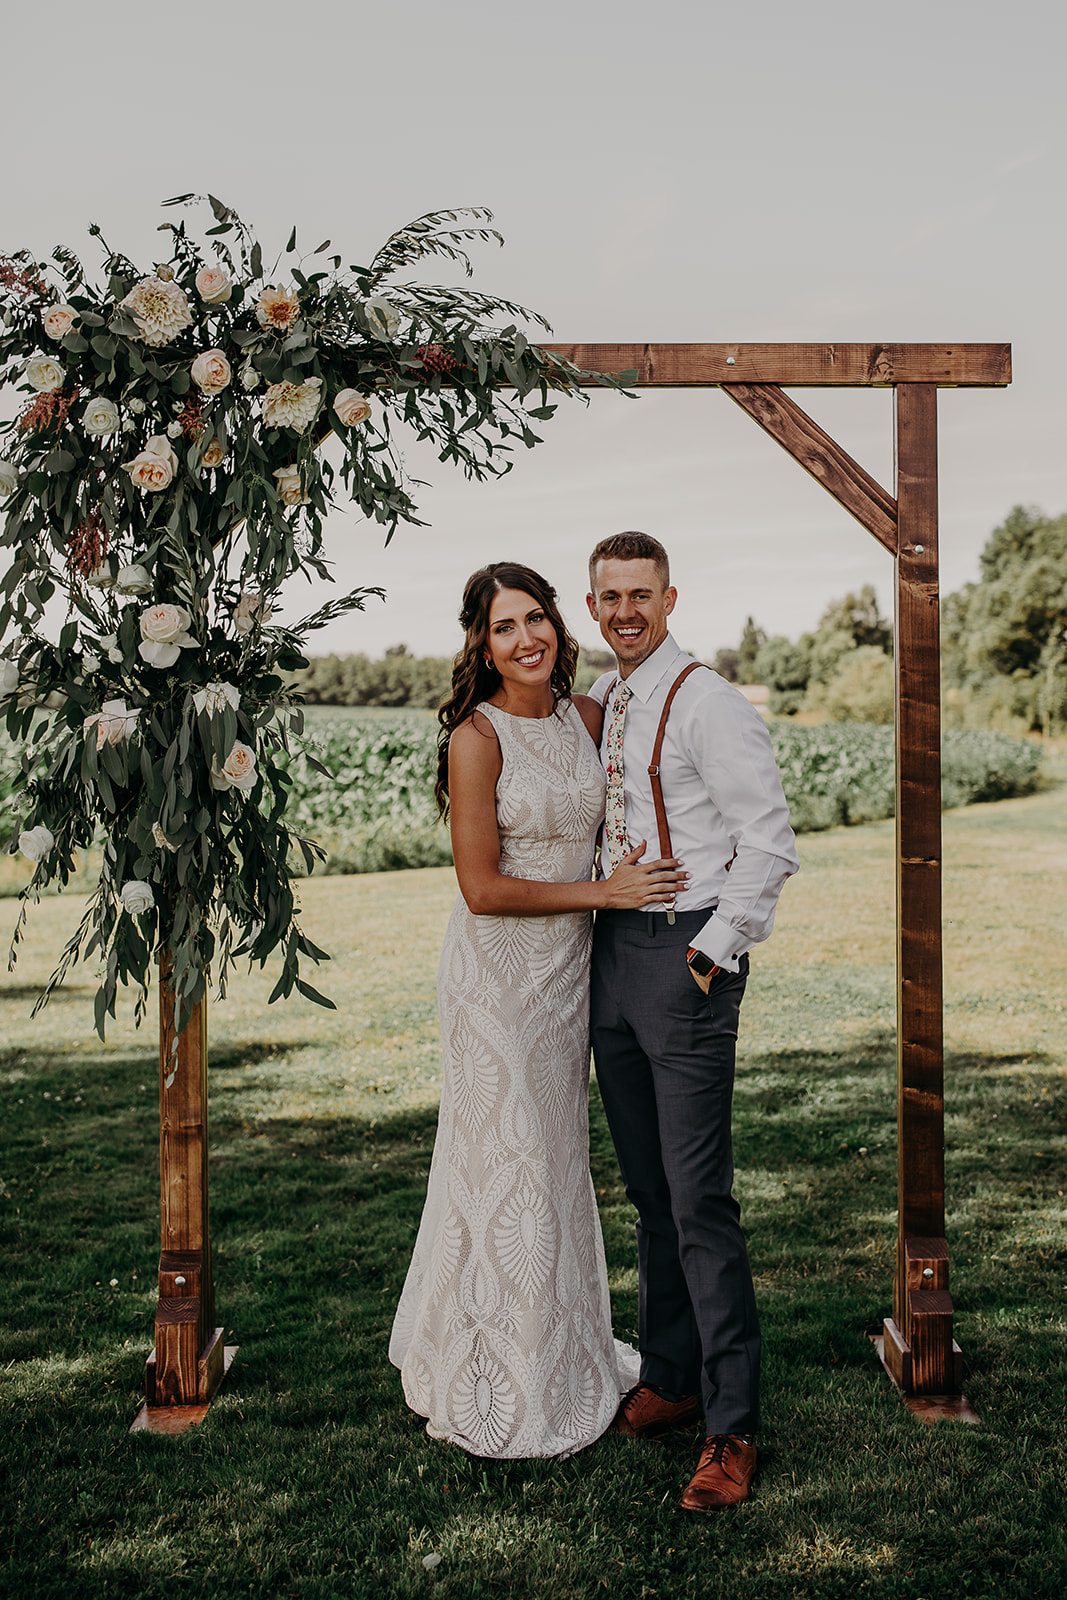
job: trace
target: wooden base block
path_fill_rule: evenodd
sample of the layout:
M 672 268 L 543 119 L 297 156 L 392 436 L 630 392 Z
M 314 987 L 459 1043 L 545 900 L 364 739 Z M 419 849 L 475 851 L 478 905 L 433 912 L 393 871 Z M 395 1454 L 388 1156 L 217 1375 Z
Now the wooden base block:
M 223 1328 L 217 1328 L 200 1359 L 201 1398 L 194 1404 L 157 1405 L 147 1401 L 141 1408 L 129 1431 L 148 1431 L 167 1434 L 177 1434 L 202 1421 L 208 1412 L 210 1401 L 229 1371 L 239 1347 L 222 1343 Z M 146 1384 L 149 1394 L 153 1394 L 151 1371 L 154 1367 L 155 1354 L 153 1350 L 146 1363 Z
M 976 1425 L 981 1421 L 964 1395 L 958 1393 L 950 1395 L 916 1395 L 908 1393 L 899 1382 L 894 1370 L 894 1363 L 900 1364 L 901 1347 L 907 1349 L 893 1319 L 885 1319 L 885 1335 L 870 1335 L 884 1369 L 896 1388 L 900 1391 L 907 1409 L 921 1421 L 929 1423 L 942 1420 L 951 1420 Z M 962 1367 L 962 1350 L 953 1340 L 953 1360 L 958 1369 Z

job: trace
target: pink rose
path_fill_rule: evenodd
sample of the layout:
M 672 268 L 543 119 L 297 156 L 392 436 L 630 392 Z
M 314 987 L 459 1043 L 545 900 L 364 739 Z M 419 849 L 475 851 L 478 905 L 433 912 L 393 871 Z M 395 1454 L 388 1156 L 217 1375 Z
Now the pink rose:
M 222 351 L 214 349 L 199 354 L 194 360 L 190 369 L 193 382 L 205 393 L 211 395 L 218 394 L 230 384 L 232 376 L 230 364 Z
M 233 287 L 232 281 L 220 266 L 205 266 L 196 274 L 195 285 L 198 293 L 205 304 L 214 305 L 226 302 L 231 298 Z
M 258 591 L 243 590 L 234 613 L 234 626 L 239 633 L 251 633 L 255 621 L 264 624 L 271 618 L 272 610 Z
M 223 791 L 235 788 L 246 793 L 250 791 L 257 780 L 255 751 L 241 742 L 235 742 L 223 766 L 219 768 L 216 760 L 213 760 L 209 781 L 213 789 Z
M 301 482 L 301 473 L 298 465 L 295 464 L 274 470 L 273 474 L 277 481 L 277 491 L 284 504 L 289 507 L 308 503 L 310 497 L 304 492 Z
M 70 330 L 77 318 L 78 314 L 74 307 L 64 304 L 60 304 L 51 307 L 43 314 L 42 321 L 45 333 L 52 339 L 57 341 L 63 338 Z
M 166 436 L 155 436 L 147 441 L 143 449 L 131 462 L 123 464 L 123 469 L 129 472 L 132 480 L 137 486 L 152 492 L 160 492 L 169 486 L 178 468 L 178 459 Z
M 371 406 L 365 397 L 354 389 L 346 388 L 338 393 L 334 401 L 334 411 L 344 426 L 351 427 L 365 422 L 371 416 Z
M 225 457 L 226 452 L 218 437 L 212 437 L 205 450 L 200 464 L 205 468 L 212 469 L 221 464 Z

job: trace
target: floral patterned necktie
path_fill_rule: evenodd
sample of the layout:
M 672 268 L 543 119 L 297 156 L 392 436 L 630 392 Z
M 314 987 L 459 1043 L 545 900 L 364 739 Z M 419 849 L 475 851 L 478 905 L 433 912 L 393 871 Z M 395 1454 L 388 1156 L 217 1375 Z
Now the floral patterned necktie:
M 626 829 L 625 819 L 623 741 L 627 705 L 633 691 L 621 682 L 616 689 L 614 704 L 605 739 L 606 803 L 604 838 L 609 873 L 613 871 L 631 848 Z

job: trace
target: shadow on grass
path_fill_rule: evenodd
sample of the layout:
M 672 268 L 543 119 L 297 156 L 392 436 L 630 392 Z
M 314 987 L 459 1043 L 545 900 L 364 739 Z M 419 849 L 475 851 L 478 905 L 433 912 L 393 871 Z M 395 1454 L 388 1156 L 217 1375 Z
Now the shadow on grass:
M 739 1073 L 735 1115 L 738 1177 L 765 1331 L 763 1468 L 755 1500 L 731 1518 L 679 1522 L 673 1502 L 693 1463 L 693 1440 L 679 1435 L 660 1449 L 610 1439 L 570 1461 L 483 1463 L 429 1440 L 405 1406 L 385 1346 L 423 1202 L 436 1119 L 429 1111 L 362 1117 L 260 1119 L 246 1128 L 217 1098 L 213 1110 L 212 1206 L 219 1316 L 241 1354 L 205 1425 L 176 1440 L 129 1435 L 152 1331 L 158 1246 L 156 1106 L 143 1055 L 59 1053 L 14 1077 L 27 1052 L 5 1052 L 0 1107 L 5 1133 L 0 1245 L 12 1268 L 0 1277 L 8 1561 L 12 1592 L 27 1596 L 170 1594 L 176 1581 L 194 1595 L 595 1595 L 734 1594 L 741 1574 L 759 1596 L 1053 1594 L 1067 1553 L 1059 1513 L 1064 1342 L 1058 1294 L 1063 1275 L 1063 1154 L 1040 1165 L 1067 1113 L 1063 1087 L 1036 1058 L 969 1056 L 949 1062 L 949 1231 L 968 1390 L 985 1427 L 924 1429 L 910 1418 L 878 1371 L 867 1338 L 889 1308 L 895 1223 L 895 1064 L 882 1038 L 840 1052 L 747 1056 Z M 592 1169 L 602 1210 L 618 1332 L 636 1325 L 633 1225 L 595 1090 L 591 1102 Z M 213 1057 L 218 1066 L 286 1056 L 265 1046 L 235 1046 Z M 434 1550 L 444 1561 L 428 1576 L 421 1558 Z

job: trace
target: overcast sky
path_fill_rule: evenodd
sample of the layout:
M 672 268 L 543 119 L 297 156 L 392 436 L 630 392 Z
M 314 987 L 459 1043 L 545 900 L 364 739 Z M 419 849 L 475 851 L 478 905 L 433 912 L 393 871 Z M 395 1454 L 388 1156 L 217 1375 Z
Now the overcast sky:
M 543 312 L 561 341 L 1012 341 L 1015 381 L 1010 389 L 940 394 L 943 589 L 972 579 L 987 535 L 1016 502 L 1067 510 L 1064 146 L 1067 8 L 1034 0 L 763 0 L 660 0 L 654 8 L 624 0 L 397 0 L 371 5 L 355 0 L 192 0 L 164 8 L 121 0 L 40 0 L 5 17 L 2 127 L 5 167 L 0 249 L 70 244 L 92 262 L 88 221 L 147 268 L 158 255 L 159 200 L 187 189 L 220 194 L 276 249 L 294 222 L 309 247 L 328 235 L 346 261 L 367 261 L 391 230 L 429 209 L 475 203 L 493 208 L 507 248 L 478 251 L 476 284 Z M 320 636 L 322 649 L 450 653 L 459 643 L 455 616 L 468 572 L 490 559 L 523 559 L 547 573 L 583 643 L 598 638 L 583 609 L 585 555 L 597 538 L 630 526 L 653 532 L 669 547 L 681 596 L 674 626 L 681 643 L 704 655 L 736 641 L 746 615 L 791 637 L 815 623 L 829 599 L 870 580 L 890 609 L 891 559 L 728 399 L 713 391 L 596 395 L 588 408 L 568 402 L 504 483 L 470 486 L 452 469 L 410 451 L 427 529 L 402 529 L 384 551 L 379 529 L 346 512 L 331 520 L 330 549 L 341 583 L 383 585 L 389 598 Z M 879 480 L 891 487 L 891 406 L 885 391 L 803 391 L 796 396 Z

